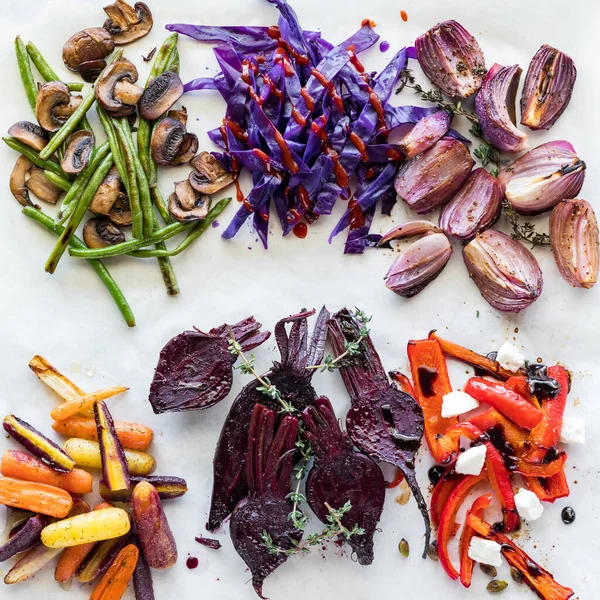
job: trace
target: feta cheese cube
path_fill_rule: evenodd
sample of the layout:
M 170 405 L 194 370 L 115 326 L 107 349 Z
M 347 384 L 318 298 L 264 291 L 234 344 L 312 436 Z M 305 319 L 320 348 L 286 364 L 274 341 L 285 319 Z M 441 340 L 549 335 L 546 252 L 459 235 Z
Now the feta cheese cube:
M 456 462 L 455 469 L 456 473 L 470 475 L 478 475 L 480 474 L 485 462 L 487 451 L 487 447 L 483 444 L 473 447 L 460 454 Z
M 583 420 L 576 418 L 563 418 L 562 428 L 560 434 L 559 441 L 566 444 L 585 444 L 585 423 Z
M 525 358 L 518 349 L 518 348 L 509 342 L 505 342 L 498 350 L 496 360 L 502 367 L 512 372 L 515 372 L 519 369 L 524 366 Z
M 494 541 L 474 536 L 471 540 L 468 550 L 468 556 L 474 561 L 496 567 L 502 567 L 502 562 L 501 545 Z
M 537 496 L 532 492 L 526 489 L 520 488 L 515 496 L 515 505 L 520 516 L 527 521 L 532 521 L 539 518 L 543 515 L 544 508 Z
M 463 391 L 453 391 L 444 395 L 441 410 L 441 415 L 443 418 L 457 416 L 466 413 L 478 407 L 479 403 L 477 400 L 467 393 Z

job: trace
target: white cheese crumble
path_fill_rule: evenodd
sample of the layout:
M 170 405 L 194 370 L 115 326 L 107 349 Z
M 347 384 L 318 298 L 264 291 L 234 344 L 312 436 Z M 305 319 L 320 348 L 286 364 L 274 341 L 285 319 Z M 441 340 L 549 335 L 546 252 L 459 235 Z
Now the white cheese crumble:
M 496 567 L 502 567 L 502 562 L 501 545 L 492 540 L 489 540 L 474 536 L 471 540 L 468 550 L 468 556 L 473 560 L 479 563 L 490 565 Z
M 585 423 L 583 420 L 576 418 L 563 418 L 562 428 L 560 434 L 559 441 L 566 444 L 585 444 Z
M 456 462 L 455 469 L 456 473 L 470 475 L 478 475 L 480 474 L 485 462 L 487 451 L 486 445 L 482 444 L 471 448 L 460 454 Z
M 543 514 L 544 508 L 537 496 L 532 492 L 526 489 L 520 488 L 515 496 L 515 504 L 520 517 L 528 521 L 532 521 L 540 518 Z
M 468 412 L 478 407 L 479 406 L 479 402 L 469 394 L 463 391 L 453 391 L 444 395 L 441 410 L 441 416 L 445 418 L 457 416 Z
M 505 342 L 498 350 L 496 360 L 502 367 L 514 373 L 524 366 L 525 358 L 518 348 L 509 342 Z

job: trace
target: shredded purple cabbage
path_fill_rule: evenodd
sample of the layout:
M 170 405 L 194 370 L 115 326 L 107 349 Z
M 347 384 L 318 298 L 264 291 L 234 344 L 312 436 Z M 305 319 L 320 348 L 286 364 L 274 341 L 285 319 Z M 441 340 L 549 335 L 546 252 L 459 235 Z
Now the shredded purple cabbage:
M 339 198 L 352 201 L 329 238 L 349 229 L 344 253 L 360 253 L 377 242 L 378 237 L 369 233 L 378 200 L 383 214 L 389 214 L 396 200 L 393 182 L 402 155 L 387 140 L 388 133 L 401 125 L 414 123 L 439 109 L 409 106 L 399 107 L 390 104 L 393 88 L 408 59 L 415 57 L 414 47 L 402 48 L 379 74 L 364 71 L 356 56 L 376 44 L 380 38 L 368 24 L 334 47 L 319 32 L 303 30 L 294 11 L 286 0 L 266 0 L 277 8 L 280 14 L 276 27 L 169 24 L 166 29 L 186 35 L 198 41 L 216 44 L 214 51 L 220 70 L 214 77 L 200 77 L 185 84 L 184 92 L 217 90 L 227 104 L 223 125 L 208 132 L 209 137 L 221 150 L 218 159 L 237 175 L 243 167 L 252 174 L 253 187 L 222 236 L 228 239 L 234 237 L 249 216 L 263 245 L 267 247 L 270 206 L 272 201 L 285 236 L 304 218 L 310 224 L 317 216 L 330 214 Z M 350 186 L 356 179 L 357 185 L 353 192 Z

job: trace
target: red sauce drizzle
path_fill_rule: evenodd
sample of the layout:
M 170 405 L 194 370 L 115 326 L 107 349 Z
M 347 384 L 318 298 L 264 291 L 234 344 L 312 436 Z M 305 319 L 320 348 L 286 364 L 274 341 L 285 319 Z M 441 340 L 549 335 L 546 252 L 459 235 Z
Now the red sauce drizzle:
M 307 224 L 303 222 L 299 222 L 294 226 L 293 231 L 294 234 L 297 238 L 302 239 L 306 238 L 308 230 L 308 228 Z
M 190 556 L 186 561 L 186 565 L 188 569 L 194 569 L 198 567 L 199 562 L 198 558 Z
M 293 76 L 295 72 L 290 60 L 289 56 L 285 49 L 281 47 L 277 47 L 274 52 L 274 62 L 283 65 L 284 71 L 286 77 Z
M 294 106 L 293 105 L 291 114 L 295 121 L 302 127 L 306 126 L 307 121 L 305 117 L 303 117 L 301 113 L 297 110 L 296 106 Z
M 317 136 L 322 143 L 326 143 L 328 140 L 326 129 L 327 118 L 323 115 L 322 115 L 311 123 L 311 129 L 313 133 Z
M 264 152 L 258 148 L 253 148 L 252 153 L 263 162 L 265 168 L 265 172 L 269 173 L 271 170 L 271 160 L 269 156 Z
M 347 50 L 347 52 L 350 58 L 350 62 L 356 69 L 360 73 L 364 73 L 365 69 L 364 67 L 356 55 L 355 50 L 355 45 L 350 45 Z
M 276 26 L 272 26 L 267 29 L 267 33 L 270 38 L 278 40 L 279 47 L 285 49 L 296 61 L 300 65 L 305 66 L 309 64 L 310 60 L 307 56 L 302 54 L 298 52 L 287 44 L 281 37 L 280 29 Z
M 245 202 L 245 199 L 244 194 L 241 188 L 241 186 L 239 180 L 236 175 L 236 177 L 234 180 L 234 182 L 236 190 L 236 198 L 238 202 Z
M 248 139 L 248 134 L 241 126 L 230 119 L 225 119 L 225 124 L 227 128 L 231 131 L 235 138 L 246 143 Z
M 331 158 L 334 164 L 334 173 L 336 180 L 337 185 L 343 188 L 347 187 L 349 183 L 349 177 L 347 172 L 344 168 L 339 161 L 339 156 L 337 152 L 332 148 L 328 148 L 327 151 L 328 156 Z
M 263 100 L 256 92 L 252 87 L 249 87 L 248 89 L 251 99 L 255 101 L 257 104 L 261 105 L 263 104 Z
M 307 109 L 312 112 L 314 109 L 315 105 L 315 101 L 306 89 L 307 88 L 302 88 L 300 92 L 300 96 L 304 99 Z
M 360 207 L 355 199 L 351 199 L 348 204 L 348 208 L 350 211 L 350 229 L 356 229 L 364 225 L 365 219 L 362 211 Z
M 280 39 L 281 35 L 280 30 L 278 26 L 272 25 L 274 26 L 269 26 L 267 30 L 267 35 L 272 39 Z
M 343 112 L 344 108 L 343 99 L 338 93 L 336 88 L 334 82 L 331 82 L 327 88 L 327 91 L 334 102 L 339 111 Z
M 375 170 L 371 167 L 365 171 L 365 175 L 366 179 L 371 179 L 375 174 Z
M 311 63 L 309 57 L 298 52 L 293 48 L 286 44 L 286 48 L 288 52 L 295 60 L 300 66 L 306 66 Z
M 361 155 L 361 160 L 364 162 L 368 162 L 369 158 L 366 149 L 366 145 L 354 131 L 349 134 L 349 139 L 355 146 Z
M 329 85 L 329 81 L 318 69 L 314 68 L 311 71 L 312 74 L 319 83 L 325 88 Z
M 398 162 L 402 159 L 402 155 L 400 151 L 394 148 L 389 148 L 386 152 L 386 156 L 390 161 L 394 162 Z
M 369 100 L 375 111 L 377 115 L 379 128 L 384 130 L 385 124 L 384 110 L 380 99 L 377 94 L 372 90 L 369 95 Z
M 367 18 L 362 20 L 361 25 L 363 27 L 367 25 L 368 25 L 372 28 L 374 28 L 376 27 L 376 23 L 372 20 Z
M 264 84 L 269 86 L 270 92 L 273 95 L 278 98 L 281 98 L 283 95 L 283 91 L 277 87 L 267 74 L 263 75 L 263 80 Z
M 250 76 L 250 72 L 252 72 L 256 75 L 258 73 L 258 69 L 257 65 L 245 59 L 242 63 L 242 73 L 241 78 L 245 83 L 250 84 L 251 80 Z
M 277 129 L 273 129 L 273 136 L 281 151 L 283 165 L 293 174 L 297 173 L 299 170 L 298 164 L 295 161 L 293 157 L 290 149 L 282 135 Z
M 288 216 L 286 218 L 287 222 L 291 224 L 292 223 L 298 222 L 302 217 L 302 215 L 294 208 L 292 208 L 289 212 Z
M 402 10 L 400 12 L 401 19 L 405 22 L 409 21 L 408 20 L 408 15 L 406 11 Z
M 251 213 L 255 212 L 253 206 L 249 203 L 247 199 L 243 199 L 243 205 L 246 210 Z
M 311 205 L 311 201 L 308 192 L 304 186 L 300 185 L 298 188 L 298 197 L 301 205 L 306 211 Z

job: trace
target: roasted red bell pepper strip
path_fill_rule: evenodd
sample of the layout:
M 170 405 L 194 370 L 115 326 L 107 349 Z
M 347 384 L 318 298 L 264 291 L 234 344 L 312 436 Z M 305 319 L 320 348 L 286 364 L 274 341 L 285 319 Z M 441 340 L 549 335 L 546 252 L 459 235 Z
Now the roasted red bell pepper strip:
M 507 536 L 494 530 L 491 525 L 472 513 L 467 515 L 466 524 L 474 530 L 476 534 L 500 544 L 502 553 L 509 564 L 517 569 L 523 577 L 525 583 L 543 600 L 567 600 L 573 596 L 574 592 L 569 588 L 563 586 L 554 580 L 553 575 L 536 563 L 520 548 L 513 543 Z
M 507 380 L 516 374 L 503 368 L 497 361 L 454 343 L 439 337 L 435 331 L 429 333 L 429 339 L 437 340 L 440 344 L 443 352 L 445 355 L 456 359 L 466 363 L 476 368 L 484 370 L 493 376 L 503 380 Z M 523 376 L 527 373 L 521 369 L 516 373 Z
M 511 389 L 523 397 L 527 400 L 533 403 L 537 407 L 539 407 L 539 403 L 532 396 L 530 390 L 529 383 L 526 377 L 516 376 L 512 376 L 503 384 L 507 387 Z
M 468 552 L 471 540 L 475 534 L 474 530 L 468 525 L 467 521 L 465 521 L 459 545 L 460 567 L 460 580 L 463 586 L 467 588 L 471 585 L 473 570 L 475 561 L 469 557 Z M 471 509 L 467 511 L 467 518 L 471 513 L 482 520 L 484 516 L 484 512 L 490 505 L 492 498 L 491 494 L 486 494 L 477 498 L 473 503 Z
M 458 511 L 472 489 L 486 478 L 485 468 L 479 475 L 465 475 L 451 493 L 445 504 L 440 520 L 437 537 L 437 545 L 439 562 L 451 579 L 457 579 L 459 574 L 451 563 L 448 553 L 448 544 L 451 538 L 456 533 L 456 516 Z
M 525 398 L 504 384 L 499 382 L 494 382 L 478 377 L 473 377 L 468 381 L 464 391 L 472 396 L 481 402 L 486 403 L 495 408 L 521 427 L 528 430 L 532 429 L 541 422 L 543 416 L 541 411 Z
M 564 409 L 565 409 L 569 387 L 569 375 L 566 369 L 559 365 L 549 367 L 547 371 L 549 376 L 554 379 L 560 384 L 561 388 L 559 392 L 555 398 L 548 399 L 544 399 L 541 406 L 542 416 L 542 421 L 531 430 L 530 441 L 532 445 L 532 450 L 527 458 L 533 462 L 543 462 L 550 450 L 551 453 L 558 443 L 562 426 Z
M 458 441 L 451 440 L 443 436 L 446 429 L 459 421 L 456 417 L 446 418 L 441 417 L 441 409 L 443 396 L 452 391 L 445 359 L 440 346 L 437 340 L 421 340 L 419 341 L 409 341 L 407 350 L 415 392 L 415 398 L 423 410 L 425 436 L 431 453 L 435 461 L 442 464 L 447 464 L 455 457 L 458 451 Z
M 486 458 L 486 465 L 489 481 L 501 504 L 504 515 L 504 531 L 511 532 L 518 528 L 520 521 L 514 498 L 514 493 L 511 481 L 511 474 L 506 465 L 502 456 L 489 439 L 488 435 L 469 422 L 462 422 L 446 430 L 445 435 L 458 442 L 461 435 L 473 441 L 478 441 L 486 445 L 487 449 Z
M 535 493 L 540 500 L 552 503 L 557 499 L 569 496 L 570 492 L 566 476 L 564 470 L 549 478 L 527 477 L 523 478 L 529 490 Z
M 410 379 L 399 370 L 389 372 L 390 377 L 398 384 L 401 390 L 415 398 L 415 392 L 414 388 Z
M 448 498 L 463 476 L 454 472 L 454 465 L 450 465 L 442 475 L 436 484 L 432 493 L 430 509 L 430 515 L 432 523 L 435 527 L 439 526 L 441 515 Z
M 394 478 L 391 482 L 386 483 L 386 488 L 388 489 L 392 489 L 396 487 L 403 481 L 404 477 L 403 472 L 399 469 L 397 469 Z

